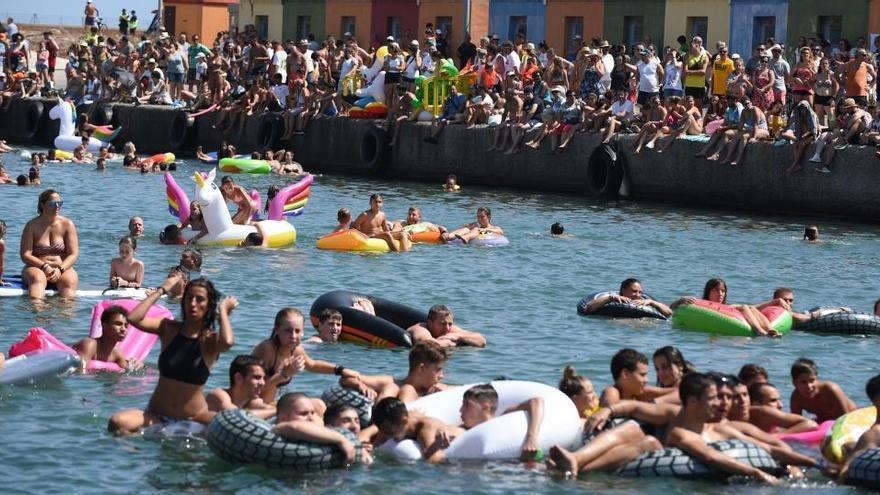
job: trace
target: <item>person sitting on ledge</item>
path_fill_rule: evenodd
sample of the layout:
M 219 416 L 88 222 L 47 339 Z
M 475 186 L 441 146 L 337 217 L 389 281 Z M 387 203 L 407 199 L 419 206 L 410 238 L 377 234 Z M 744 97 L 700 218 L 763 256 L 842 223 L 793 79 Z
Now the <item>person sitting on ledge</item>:
M 467 97 L 459 92 L 456 86 L 453 84 L 449 86 L 449 94 L 444 103 L 442 114 L 434 122 L 430 136 L 423 140 L 428 143 L 435 144 L 439 143 L 437 139 L 447 124 L 460 124 L 465 122 Z

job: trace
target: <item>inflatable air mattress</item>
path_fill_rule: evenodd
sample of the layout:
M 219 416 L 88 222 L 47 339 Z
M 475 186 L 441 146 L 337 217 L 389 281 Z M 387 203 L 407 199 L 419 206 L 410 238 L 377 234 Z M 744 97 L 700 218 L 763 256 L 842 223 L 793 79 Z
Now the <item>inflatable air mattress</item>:
M 41 350 L 8 359 L 0 370 L 0 385 L 22 385 L 31 384 L 64 375 L 78 368 L 81 364 L 78 356 L 59 350 Z
M 721 335 L 740 336 L 754 336 L 750 326 L 738 309 L 733 306 L 698 299 L 692 304 L 682 305 L 675 309 L 672 320 L 674 325 L 685 329 Z M 790 313 L 780 308 L 773 306 L 762 310 L 763 314 L 770 320 L 771 326 L 781 333 L 786 333 L 791 330 L 792 320 Z
M 126 288 L 112 289 L 90 288 L 81 286 L 76 292 L 77 297 L 92 298 L 99 298 L 103 297 L 112 298 L 128 298 L 141 300 L 146 298 L 148 289 L 144 288 Z M 20 275 L 4 275 L 2 281 L 7 285 L 0 285 L 0 297 L 16 297 L 27 296 L 28 292 L 24 285 Z M 49 284 L 45 291 L 46 296 L 56 296 L 58 292 L 54 284 Z
M 257 160 L 241 158 L 224 158 L 219 161 L 219 168 L 222 172 L 231 173 L 264 174 L 271 172 L 271 167 L 266 160 Z
M 388 243 L 382 239 L 370 238 L 361 232 L 353 229 L 337 232 L 325 235 L 319 238 L 316 243 L 318 249 L 328 250 L 386 252 L 390 251 Z
M 837 419 L 826 435 L 822 443 L 821 452 L 827 460 L 835 464 L 842 464 L 845 460 L 845 454 L 844 445 L 857 442 L 860 436 L 872 426 L 876 420 L 877 412 L 874 406 L 855 410 L 846 414 Z

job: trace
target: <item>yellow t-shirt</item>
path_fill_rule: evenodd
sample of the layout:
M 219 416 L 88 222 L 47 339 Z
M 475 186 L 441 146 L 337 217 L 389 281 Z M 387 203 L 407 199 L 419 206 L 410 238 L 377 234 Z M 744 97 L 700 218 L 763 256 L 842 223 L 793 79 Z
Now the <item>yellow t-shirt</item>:
M 685 57 L 685 66 L 686 70 L 697 70 L 702 68 L 706 55 L 702 51 L 699 55 L 694 55 L 688 52 Z M 693 75 L 689 74 L 685 76 L 685 87 L 696 88 L 704 88 L 706 84 L 705 74 L 701 74 Z
M 727 82 L 728 76 L 734 71 L 734 64 L 733 60 L 729 58 L 724 60 L 717 58 L 713 64 L 712 93 L 714 95 L 725 95 L 727 88 Z

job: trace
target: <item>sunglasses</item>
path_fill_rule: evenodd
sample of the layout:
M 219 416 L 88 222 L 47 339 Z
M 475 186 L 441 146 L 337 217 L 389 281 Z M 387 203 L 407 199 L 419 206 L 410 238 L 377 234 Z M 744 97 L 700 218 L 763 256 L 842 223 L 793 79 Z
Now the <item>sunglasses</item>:
M 61 208 L 63 205 L 63 201 L 59 200 L 55 201 L 56 200 L 51 201 L 48 201 L 46 205 L 52 208 Z

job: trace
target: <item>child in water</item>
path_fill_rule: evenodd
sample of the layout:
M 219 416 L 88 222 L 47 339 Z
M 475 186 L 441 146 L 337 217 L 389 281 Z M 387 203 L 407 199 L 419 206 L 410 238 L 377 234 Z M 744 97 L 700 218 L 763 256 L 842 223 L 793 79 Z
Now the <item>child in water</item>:
M 444 191 L 449 192 L 456 192 L 460 191 L 460 187 L 457 182 L 457 176 L 454 174 L 449 174 L 446 179 L 446 181 L 443 187 Z
M 564 229 L 563 225 L 559 222 L 556 222 L 551 225 L 551 235 L 556 236 L 562 236 L 564 233 Z
M 820 381 L 818 375 L 818 367 L 812 360 L 805 358 L 798 358 L 791 367 L 791 377 L 794 388 L 790 400 L 790 406 L 792 414 L 801 414 L 806 411 L 815 415 L 817 423 L 836 419 L 841 416 L 856 409 L 854 402 L 848 398 L 839 385 L 830 381 Z
M 806 227 L 804 233 L 803 240 L 807 241 L 811 243 L 818 242 L 819 240 L 819 230 L 817 226 L 813 225 Z
M 582 419 L 588 418 L 600 409 L 599 398 L 592 383 L 587 377 L 577 374 L 575 368 L 569 365 L 565 367 L 562 378 L 559 383 L 559 390 L 568 396 L 575 405 Z
M 144 273 L 144 265 L 141 261 L 134 258 L 136 247 L 136 239 L 129 236 L 125 236 L 119 240 L 119 258 L 114 258 L 111 262 L 110 277 L 110 288 L 117 288 L 126 287 L 139 288 L 142 284 Z
M 338 225 L 334 228 L 332 232 L 339 232 L 351 229 L 351 215 L 350 211 L 346 208 L 341 208 L 337 214 Z

